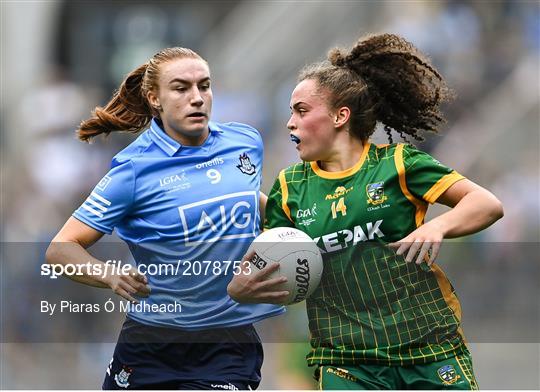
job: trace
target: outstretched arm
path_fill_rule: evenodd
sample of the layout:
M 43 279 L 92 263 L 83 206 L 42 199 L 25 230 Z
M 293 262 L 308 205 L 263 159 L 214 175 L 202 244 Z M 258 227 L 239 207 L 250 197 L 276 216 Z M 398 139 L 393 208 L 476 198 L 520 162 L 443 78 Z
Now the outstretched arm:
M 492 193 L 469 180 L 465 179 L 455 183 L 438 198 L 437 202 L 453 208 L 449 211 L 444 213 L 419 227 L 404 238 L 397 242 L 389 245 L 397 250 L 396 254 L 400 255 L 408 251 L 405 258 L 408 263 L 417 255 L 416 263 L 420 264 L 429 250 L 431 250 L 431 256 L 427 264 L 431 265 L 436 258 L 443 238 L 454 238 L 476 233 L 488 227 L 503 216 L 503 208 L 501 203 Z
M 503 216 L 503 208 L 501 203 L 492 193 L 469 180 L 465 179 L 457 182 L 441 195 L 437 202 L 453 208 L 451 210 L 435 218 L 431 221 L 441 226 L 444 232 L 444 238 L 454 238 L 476 233 L 488 227 Z

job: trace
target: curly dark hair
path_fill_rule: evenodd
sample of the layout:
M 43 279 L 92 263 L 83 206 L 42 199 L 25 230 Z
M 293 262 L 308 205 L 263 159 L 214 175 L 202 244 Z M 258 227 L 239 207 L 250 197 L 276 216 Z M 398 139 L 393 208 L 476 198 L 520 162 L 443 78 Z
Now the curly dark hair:
M 408 136 L 420 141 L 424 140 L 420 133 L 425 131 L 436 132 L 439 125 L 445 121 L 440 109 L 441 103 L 452 99 L 454 95 L 439 72 L 432 66 L 426 56 L 413 45 L 402 37 L 392 34 L 378 34 L 361 37 L 349 52 L 334 47 L 328 54 L 328 61 L 310 65 L 301 71 L 299 80 L 315 79 L 321 87 L 330 93 L 329 104 L 334 108 L 345 106 L 351 108 L 350 133 L 362 140 L 367 140 L 374 132 L 377 121 L 382 123 L 391 143 L 392 139 L 391 131 L 395 130 L 406 141 Z

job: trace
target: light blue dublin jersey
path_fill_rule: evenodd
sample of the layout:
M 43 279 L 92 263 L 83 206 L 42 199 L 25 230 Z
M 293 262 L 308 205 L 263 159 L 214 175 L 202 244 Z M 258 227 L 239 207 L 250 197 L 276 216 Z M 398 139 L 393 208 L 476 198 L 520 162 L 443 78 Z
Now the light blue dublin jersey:
M 116 228 L 118 236 L 127 243 L 140 271 L 146 273 L 151 290 L 149 298 L 140 298 L 142 306 L 130 309 L 129 317 L 141 323 L 192 330 L 244 325 L 284 312 L 283 307 L 266 304 L 238 304 L 227 295 L 226 288 L 251 242 L 260 233 L 259 190 L 261 181 L 263 146 L 259 133 L 251 127 L 240 123 L 209 123 L 210 133 L 203 145 L 194 147 L 181 145 L 165 133 L 154 118 L 149 128 L 132 143 L 113 158 L 111 170 L 103 177 L 73 216 L 96 230 L 109 234 Z

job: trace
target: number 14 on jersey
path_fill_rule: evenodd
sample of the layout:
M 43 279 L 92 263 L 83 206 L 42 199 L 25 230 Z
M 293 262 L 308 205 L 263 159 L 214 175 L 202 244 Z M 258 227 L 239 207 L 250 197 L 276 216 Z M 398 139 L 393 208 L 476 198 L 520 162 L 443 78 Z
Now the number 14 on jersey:
M 333 201 L 331 206 L 332 218 L 336 219 L 338 215 L 337 214 L 341 212 L 342 216 L 346 216 L 346 212 L 347 208 L 345 204 L 344 197 L 341 197 L 337 202 Z

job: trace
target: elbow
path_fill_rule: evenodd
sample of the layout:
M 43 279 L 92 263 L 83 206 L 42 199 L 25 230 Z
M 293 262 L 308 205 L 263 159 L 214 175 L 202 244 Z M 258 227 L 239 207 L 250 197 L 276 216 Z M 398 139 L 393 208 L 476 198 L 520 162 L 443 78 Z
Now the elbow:
M 495 196 L 494 198 L 491 210 L 492 221 L 493 223 L 500 219 L 504 216 L 504 211 L 502 203 Z
M 498 204 L 497 205 L 497 220 L 502 218 L 504 215 L 504 211 L 503 206 L 501 202 L 497 200 Z
M 58 235 L 51 241 L 45 253 L 45 264 L 58 264 L 62 258 L 62 256 L 66 250 L 66 245 L 67 241 Z
M 45 260 L 44 264 L 54 264 L 58 254 L 58 242 L 57 242 L 53 240 L 49 245 L 45 253 Z
M 481 198 L 477 200 L 484 212 L 485 219 L 485 223 L 489 226 L 496 222 L 504 216 L 504 212 L 503 205 L 499 199 L 492 193 L 486 190 L 481 190 Z

